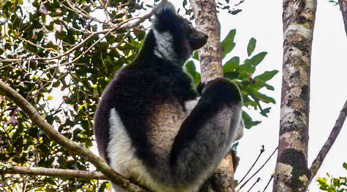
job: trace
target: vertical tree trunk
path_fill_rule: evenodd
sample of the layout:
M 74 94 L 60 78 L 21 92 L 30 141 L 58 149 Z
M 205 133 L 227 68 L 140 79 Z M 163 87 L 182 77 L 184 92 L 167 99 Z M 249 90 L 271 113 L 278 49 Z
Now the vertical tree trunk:
M 283 0 L 283 24 L 284 38 L 283 73 L 280 122 L 279 147 L 276 168 L 274 178 L 274 183 L 273 192 L 298 192 L 306 190 L 308 181 L 310 177 L 310 172 L 307 165 L 308 137 L 309 117 L 310 81 L 311 50 L 314 24 L 315 20 L 316 6 L 316 0 Z
M 344 23 L 346 35 L 347 35 L 347 0 L 341 0 L 337 1 L 339 2 L 340 9 L 342 13 Z
M 199 54 L 201 69 L 201 81 L 206 82 L 214 79 L 218 77 L 223 77 L 223 73 L 222 62 L 221 56 L 222 50 L 220 42 L 220 33 L 219 22 L 217 16 L 215 0 L 190 0 L 193 10 L 195 17 L 195 21 L 197 29 L 205 33 L 209 36 L 207 43 L 199 50 Z
M 206 45 L 199 49 L 199 54 L 201 70 L 201 82 L 207 82 L 214 79 L 219 77 L 223 77 L 222 56 L 222 50 L 220 40 L 220 31 L 219 22 L 217 16 L 215 0 L 190 0 L 195 17 L 195 22 L 199 31 L 206 33 L 209 37 Z M 212 188 L 214 192 L 229 192 L 234 191 L 234 181 L 233 176 L 234 172 L 233 167 L 232 155 L 228 154 L 226 158 L 223 160 L 215 174 L 202 188 L 201 191 L 208 191 L 207 187 L 208 188 Z

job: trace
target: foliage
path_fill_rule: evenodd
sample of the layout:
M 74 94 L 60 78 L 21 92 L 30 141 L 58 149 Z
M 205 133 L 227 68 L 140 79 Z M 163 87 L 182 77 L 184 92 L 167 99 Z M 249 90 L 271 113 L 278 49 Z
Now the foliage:
M 0 79 L 16 90 L 33 105 L 44 118 L 58 131 L 68 138 L 90 148 L 93 144 L 93 133 L 92 126 L 94 113 L 102 92 L 117 70 L 134 59 L 142 44 L 145 34 L 144 26 L 140 26 L 129 30 L 116 31 L 106 36 L 99 31 L 107 30 L 118 24 L 134 17 L 149 6 L 138 1 L 117 0 L 108 5 L 101 0 L 97 1 L 87 0 L 50 0 L 46 1 L 32 0 L 30 5 L 27 1 L 19 0 L 6 0 L 0 2 Z M 30 121 L 14 103 L 4 97 L 0 96 L 0 161 L 15 165 L 52 168 L 87 170 L 92 169 L 88 161 L 63 148 L 52 141 Z M 254 78 L 252 76 L 258 64 L 262 61 L 266 54 L 262 52 L 247 59 L 241 65 L 238 56 L 231 59 L 224 64 L 225 76 L 237 82 L 241 88 L 246 107 L 253 106 L 256 110 L 258 106 L 264 116 L 270 109 L 262 109 L 260 103 L 274 103 L 274 99 L 258 92 L 263 87 L 273 90 L 267 83 L 278 71 L 267 72 Z M 48 176 L 34 176 L 0 175 L 0 188 L 7 190 L 13 189 L 43 191 L 102 191 L 109 186 L 107 182 L 93 180 L 52 178 Z M 232 31 L 223 42 L 223 56 L 227 55 L 235 47 L 234 38 L 236 31 Z M 200 75 L 196 70 L 193 62 L 186 64 L 189 73 L 194 76 L 195 84 L 199 83 Z M 253 122 L 250 116 L 244 112 L 243 117 L 248 128 L 260 122 Z M 250 57 L 255 49 L 255 40 L 251 41 L 247 50 Z M 106 15 L 104 20 L 98 15 Z
M 347 191 L 347 177 L 340 177 L 336 178 L 332 177 L 327 173 L 328 178 L 323 177 L 323 178 L 318 177 L 317 181 L 319 185 L 321 190 L 331 192 L 342 192 Z M 347 163 L 343 163 L 343 168 L 347 170 Z
M 273 78 L 278 72 L 277 70 L 267 71 L 255 77 L 252 77 L 256 70 L 256 68 L 263 60 L 267 54 L 267 52 L 261 52 L 257 54 L 253 54 L 256 47 L 256 40 L 253 38 L 251 38 L 248 44 L 247 49 L 247 54 L 249 58 L 245 59 L 241 65 L 239 56 L 235 56 L 223 63 L 224 76 L 230 79 L 235 81 L 239 86 L 242 92 L 245 107 L 252 107 L 257 110 L 259 108 L 261 114 L 266 117 L 270 111 L 270 107 L 264 109 L 261 103 L 271 103 L 275 104 L 275 100 L 273 98 L 266 95 L 260 92 L 261 88 L 265 88 L 269 90 L 274 90 L 274 87 L 266 83 Z M 236 33 L 236 29 L 231 30 L 221 43 L 222 47 L 222 58 L 224 59 L 234 48 L 236 44 L 234 40 Z M 200 74 L 196 71 L 193 60 L 195 60 L 198 58 L 197 53 L 195 53 L 193 59 L 188 61 L 186 65 L 187 72 L 191 74 L 194 78 L 194 83 L 197 85 L 200 81 Z M 244 111 L 242 115 L 246 128 L 250 128 L 259 124 L 261 121 L 253 121 L 251 117 Z
M 20 59 L 14 62 L 6 61 L 0 62 L 0 68 L 1 80 L 9 84 L 33 105 L 46 120 L 65 136 L 86 146 L 91 148 L 93 137 L 92 122 L 97 103 L 102 92 L 115 73 L 124 63 L 128 63 L 134 58 L 140 47 L 145 33 L 141 28 L 117 33 L 107 37 L 88 50 L 102 35 L 94 35 L 80 47 L 68 54 L 64 54 L 97 30 L 107 29 L 113 25 L 131 18 L 135 11 L 134 6 L 127 5 L 125 1 L 116 1 L 117 9 L 109 10 L 109 19 L 101 21 L 91 16 L 93 12 L 102 12 L 106 10 L 96 1 L 85 0 L 65 1 L 44 1 L 34 0 L 31 5 L 21 0 L 5 1 L 0 12 L 0 59 Z M 53 142 L 34 125 L 28 119 L 15 104 L 5 98 L 0 97 L 0 161 L 11 162 L 18 165 L 68 169 L 89 170 L 90 166 L 87 160 L 83 159 Z M 4 188 L 11 188 L 20 183 L 24 183 L 27 190 L 34 189 L 45 191 L 73 191 L 80 189 L 96 190 L 95 186 L 102 187 L 103 182 L 78 179 L 59 179 L 48 177 L 14 177 L 7 175 L 0 178 Z M 56 59 L 40 59 L 56 57 L 60 55 L 65 55 Z M 76 10 L 83 11 L 86 16 L 79 14 Z M 26 60 L 20 58 L 31 59 Z

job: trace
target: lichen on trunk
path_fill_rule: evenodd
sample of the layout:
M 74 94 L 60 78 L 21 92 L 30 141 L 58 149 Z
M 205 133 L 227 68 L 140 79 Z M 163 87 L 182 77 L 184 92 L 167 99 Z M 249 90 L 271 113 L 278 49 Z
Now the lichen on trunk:
M 281 102 L 280 130 L 279 141 L 279 148 L 275 173 L 274 178 L 274 184 L 273 191 L 279 192 L 284 191 L 288 192 L 293 191 L 297 192 L 306 190 L 308 181 L 310 177 L 310 172 L 307 165 L 308 137 L 309 117 L 310 81 L 311 53 L 316 7 L 316 0 L 283 0 L 283 23 L 284 39 L 282 91 Z

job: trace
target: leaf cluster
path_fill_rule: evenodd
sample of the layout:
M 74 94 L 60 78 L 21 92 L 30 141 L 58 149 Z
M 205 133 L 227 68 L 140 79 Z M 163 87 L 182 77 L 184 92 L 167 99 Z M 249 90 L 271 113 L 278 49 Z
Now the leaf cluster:
M 319 177 L 317 180 L 321 190 L 331 192 L 343 192 L 347 191 L 347 177 L 340 177 L 336 178 L 332 177 L 327 173 L 328 178 L 322 177 L 323 178 Z M 343 168 L 347 170 L 347 163 L 343 163 Z
M 275 100 L 271 97 L 265 94 L 261 93 L 262 88 L 273 91 L 274 87 L 267 83 L 278 73 L 278 70 L 267 71 L 257 76 L 253 77 L 253 75 L 256 71 L 256 69 L 263 60 L 267 54 L 267 52 L 262 52 L 255 54 L 254 53 L 256 46 L 256 41 L 253 37 L 249 41 L 247 48 L 247 52 L 248 58 L 241 63 L 239 57 L 235 56 L 223 63 L 224 77 L 228 78 L 236 82 L 241 90 L 244 102 L 244 106 L 253 108 L 256 110 L 260 109 L 260 114 L 266 117 L 270 111 L 271 107 L 263 108 L 262 103 L 268 104 L 270 103 L 275 104 Z M 235 41 L 236 29 L 231 30 L 221 43 L 222 47 L 222 57 L 223 59 L 233 50 L 236 45 Z M 187 71 L 194 79 L 194 84 L 197 85 L 200 81 L 200 73 L 197 72 L 194 63 L 193 59 L 187 62 L 185 66 Z M 250 128 L 253 126 L 258 125 L 261 121 L 253 121 L 251 117 L 247 112 L 243 111 L 242 117 L 245 123 L 245 128 Z M 194 59 L 198 59 L 198 55 L 196 51 L 193 57 Z
M 93 131 L 92 126 L 94 113 L 101 94 L 118 69 L 133 59 L 141 46 L 145 33 L 141 27 L 133 30 L 116 32 L 108 36 L 88 50 L 103 35 L 96 35 L 85 41 L 93 32 L 107 29 L 114 25 L 132 18 L 138 6 L 130 1 L 113 1 L 116 8 L 105 8 L 100 2 L 87 0 L 66 0 L 45 1 L 33 0 L 31 5 L 26 1 L 18 0 L 3 1 L 0 8 L 0 78 L 16 90 L 34 106 L 43 117 L 61 133 L 68 138 L 90 148 L 93 144 Z M 26 166 L 35 166 L 51 168 L 90 170 L 90 165 L 88 161 L 54 143 L 28 119 L 14 103 L 0 96 L 0 161 Z M 13 189 L 24 184 L 27 190 L 35 189 L 41 191 L 76 191 L 80 189 L 87 191 L 104 190 L 107 182 L 85 180 L 81 179 L 62 179 L 43 176 L 38 177 L 2 175 L 0 181 L 4 189 Z M 107 12 L 108 17 L 105 21 L 93 16 L 98 12 Z M 69 52 L 74 47 L 84 41 L 83 45 L 74 50 Z

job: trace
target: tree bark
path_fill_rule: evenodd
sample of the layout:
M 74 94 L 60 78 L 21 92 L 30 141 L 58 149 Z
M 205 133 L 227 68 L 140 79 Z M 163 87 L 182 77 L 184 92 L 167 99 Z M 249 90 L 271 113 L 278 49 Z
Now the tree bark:
M 339 1 L 340 10 L 341 10 L 344 23 L 345 31 L 347 36 L 347 0 L 339 0 L 338 3 Z
M 223 71 L 221 55 L 222 54 L 222 50 L 220 42 L 220 30 L 216 7 L 215 0 L 190 0 L 195 17 L 196 28 L 209 36 L 207 43 L 203 47 L 199 49 L 199 57 L 201 68 L 201 82 L 207 82 L 214 79 L 218 77 L 223 77 Z
M 307 165 L 309 114 L 310 88 L 310 79 L 311 51 L 316 8 L 316 0 L 283 0 L 283 18 L 284 44 L 282 89 L 280 121 L 279 148 L 276 167 L 274 177 L 274 181 L 273 192 L 296 192 L 305 191 L 310 177 L 310 172 Z
M 201 31 L 209 36 L 207 43 L 203 47 L 199 49 L 199 57 L 201 69 L 201 82 L 205 83 L 219 77 L 223 77 L 222 54 L 222 50 L 220 36 L 220 29 L 219 22 L 217 17 L 217 13 L 215 0 L 190 0 L 191 5 L 195 16 L 195 21 L 197 30 Z M 201 191 L 205 191 L 206 189 L 210 187 L 216 192 L 227 192 L 234 191 L 234 181 L 233 174 L 234 176 L 233 162 L 232 155 L 228 154 L 223 160 L 220 165 L 218 169 L 212 178 L 203 186 Z

